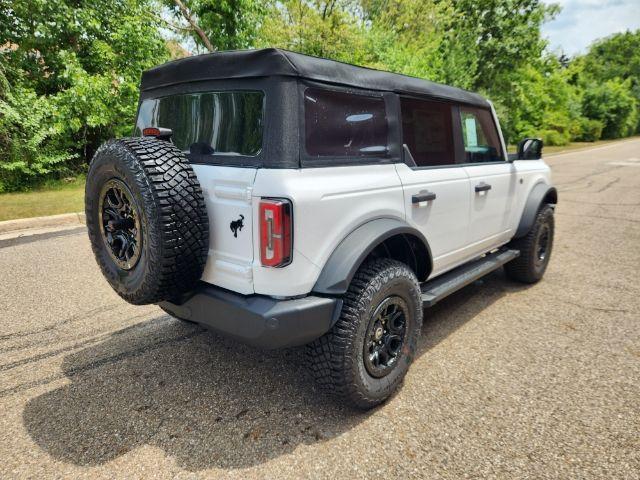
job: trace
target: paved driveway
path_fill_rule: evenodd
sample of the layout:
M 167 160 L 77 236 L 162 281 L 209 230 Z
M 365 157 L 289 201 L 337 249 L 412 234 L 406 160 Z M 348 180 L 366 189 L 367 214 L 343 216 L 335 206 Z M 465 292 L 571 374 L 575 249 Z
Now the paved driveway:
M 379 409 L 366 414 L 346 410 L 317 392 L 303 368 L 301 350 L 259 351 L 170 318 L 154 306 L 136 307 L 126 304 L 110 290 L 96 268 L 83 227 L 0 241 L 0 478 L 188 478 L 201 476 L 227 478 L 408 478 L 640 478 L 640 140 L 635 140 L 549 158 L 560 193 L 555 250 L 544 282 L 528 288 L 507 281 L 501 271 L 468 287 L 426 312 L 420 352 L 400 393 Z

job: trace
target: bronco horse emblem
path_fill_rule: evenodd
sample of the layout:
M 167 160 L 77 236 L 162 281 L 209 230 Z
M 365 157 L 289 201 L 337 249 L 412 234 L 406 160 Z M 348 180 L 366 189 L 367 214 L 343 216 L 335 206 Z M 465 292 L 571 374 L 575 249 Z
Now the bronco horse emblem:
M 234 237 L 237 238 L 238 231 L 241 231 L 244 225 L 243 223 L 244 217 L 241 213 L 238 220 L 235 220 L 230 223 L 230 228 L 233 233 Z

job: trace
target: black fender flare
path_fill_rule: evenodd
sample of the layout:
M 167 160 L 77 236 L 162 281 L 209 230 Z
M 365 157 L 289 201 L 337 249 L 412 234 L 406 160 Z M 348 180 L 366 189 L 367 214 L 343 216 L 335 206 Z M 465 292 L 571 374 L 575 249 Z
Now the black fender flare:
M 323 268 L 313 288 L 313 292 L 325 295 L 341 295 L 347 292 L 348 287 L 357 270 L 369 254 L 379 245 L 386 240 L 394 236 L 404 234 L 411 235 L 420 239 L 426 248 L 429 262 L 433 260 L 428 242 L 422 233 L 401 220 L 393 218 L 380 218 L 363 224 L 345 237 L 332 253 Z
M 534 223 L 536 215 L 543 204 L 557 204 L 557 192 L 556 188 L 544 183 L 537 183 L 532 189 L 526 201 L 517 230 L 513 238 L 520 238 L 526 235 L 530 230 Z

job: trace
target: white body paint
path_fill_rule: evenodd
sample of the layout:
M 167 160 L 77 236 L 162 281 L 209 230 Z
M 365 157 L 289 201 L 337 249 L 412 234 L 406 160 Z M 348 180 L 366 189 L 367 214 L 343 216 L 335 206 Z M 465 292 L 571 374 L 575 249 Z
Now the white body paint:
M 542 160 L 452 166 L 443 168 L 412 169 L 403 164 L 369 165 L 295 169 L 261 169 L 200 165 L 194 167 L 205 195 L 210 224 L 210 250 L 202 281 L 243 294 L 261 294 L 279 297 L 290 297 L 308 294 L 312 289 L 322 269 L 332 252 L 347 235 L 364 223 L 379 218 L 397 218 L 419 230 L 427 239 L 433 255 L 432 278 L 507 243 L 515 233 L 529 193 L 538 182 L 550 185 L 550 169 Z M 293 259 L 290 265 L 282 268 L 261 267 L 259 255 L 258 212 L 260 197 L 288 198 L 293 203 Z M 436 194 L 436 200 L 413 205 L 411 196 L 426 189 Z M 235 238 L 229 224 L 240 219 L 241 214 L 243 226 Z M 491 191 L 475 192 L 475 186 L 483 182 L 492 185 Z

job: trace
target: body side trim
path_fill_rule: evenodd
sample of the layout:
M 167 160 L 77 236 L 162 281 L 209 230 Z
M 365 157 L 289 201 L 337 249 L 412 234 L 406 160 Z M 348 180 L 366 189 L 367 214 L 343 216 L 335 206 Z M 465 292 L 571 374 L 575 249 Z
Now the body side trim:
M 535 220 L 535 216 L 547 197 L 551 195 L 555 202 L 547 202 L 549 203 L 553 203 L 557 202 L 557 192 L 556 188 L 541 182 L 535 185 L 531 190 L 526 201 L 517 230 L 513 238 L 520 238 L 526 235 L 531 228 Z
M 396 235 L 407 234 L 412 235 L 420 239 L 426 248 L 431 262 L 431 251 L 425 237 L 417 230 L 400 220 L 389 218 L 381 218 L 365 223 L 352 232 L 338 245 L 329 258 L 321 272 L 312 290 L 313 292 L 325 295 L 340 295 L 346 292 L 351 281 L 357 270 L 368 255 L 382 242 Z

